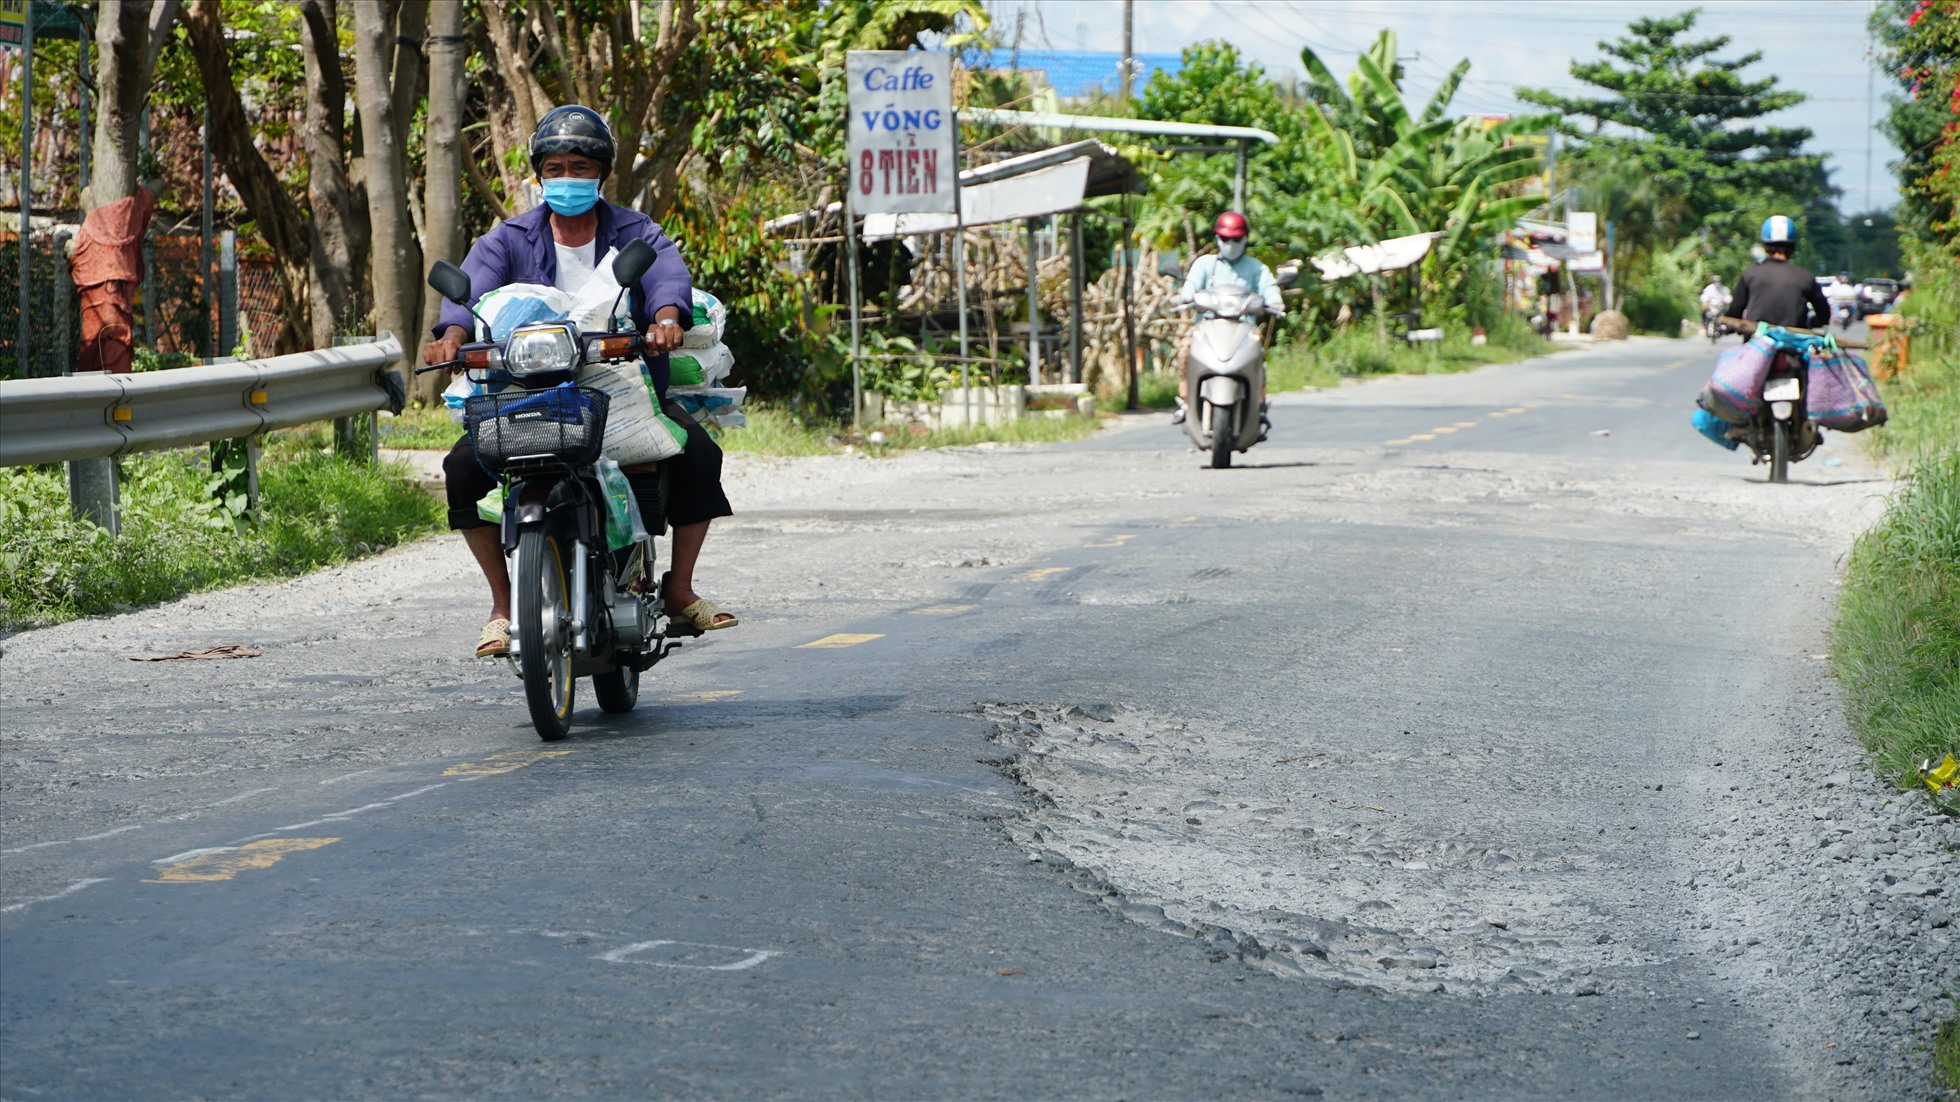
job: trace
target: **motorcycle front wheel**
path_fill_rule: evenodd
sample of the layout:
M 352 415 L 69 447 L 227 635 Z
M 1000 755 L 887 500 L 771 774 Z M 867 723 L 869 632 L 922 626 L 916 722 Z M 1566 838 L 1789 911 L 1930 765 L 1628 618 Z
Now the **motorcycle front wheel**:
M 519 611 L 520 665 L 528 708 L 536 730 L 544 741 L 560 741 L 569 735 L 575 683 L 571 673 L 572 619 L 565 566 L 559 541 L 542 528 L 534 527 L 519 534 L 516 583 Z
M 1790 444 L 1789 428 L 1780 420 L 1773 420 L 1769 481 L 1773 483 L 1786 483 L 1789 462 Z
M 1212 432 L 1211 457 L 1211 469 L 1226 469 L 1232 466 L 1232 447 L 1233 437 L 1231 408 L 1226 406 L 1212 405 Z

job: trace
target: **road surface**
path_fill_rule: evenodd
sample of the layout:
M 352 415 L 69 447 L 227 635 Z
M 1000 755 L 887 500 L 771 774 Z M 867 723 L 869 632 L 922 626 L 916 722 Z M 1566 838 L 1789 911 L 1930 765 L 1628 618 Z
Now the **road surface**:
M 701 587 L 744 618 L 657 668 L 630 716 L 603 717 L 584 691 L 571 741 L 539 743 L 506 667 L 468 658 L 486 603 L 460 542 L 446 536 L 288 583 L 252 586 L 6 639 L 0 779 L 0 1053 L 6 1097 L 403 1097 L 407 1096 L 1656 1098 L 1894 1097 L 1922 1089 L 1924 1057 L 1874 1041 L 1851 994 L 1867 964 L 1846 893 L 1857 874 L 1815 858 L 1813 834 L 1883 796 L 1859 767 L 1821 658 L 1840 556 L 1889 488 L 1841 437 L 1778 485 L 1691 432 L 1687 412 L 1709 363 L 1706 343 L 1636 340 L 1458 376 L 1400 379 L 1277 398 L 1272 437 L 1228 471 L 1207 471 L 1162 414 L 1134 417 L 1074 445 L 730 463 L 738 516 L 715 527 Z M 256 659 L 137 663 L 129 657 L 226 643 L 259 648 Z

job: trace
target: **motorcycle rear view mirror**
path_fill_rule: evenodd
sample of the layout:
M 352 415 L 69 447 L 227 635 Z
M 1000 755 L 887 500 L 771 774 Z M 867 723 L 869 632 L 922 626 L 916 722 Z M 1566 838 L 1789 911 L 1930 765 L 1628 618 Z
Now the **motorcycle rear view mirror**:
M 1276 283 L 1282 288 L 1291 288 L 1297 281 L 1301 271 L 1301 262 L 1297 259 L 1290 259 L 1280 265 L 1275 274 Z
M 617 284 L 626 287 L 638 282 L 651 266 L 655 257 L 653 247 L 643 239 L 637 239 L 622 248 L 612 263 L 612 271 Z
M 472 289 L 470 277 L 458 267 L 446 260 L 438 260 L 432 267 L 427 278 L 428 284 L 446 299 L 469 308 L 472 300 Z

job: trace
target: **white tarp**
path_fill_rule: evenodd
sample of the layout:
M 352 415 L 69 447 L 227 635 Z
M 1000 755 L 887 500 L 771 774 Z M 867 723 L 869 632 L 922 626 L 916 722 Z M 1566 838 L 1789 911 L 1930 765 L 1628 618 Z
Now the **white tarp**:
M 1331 252 L 1314 257 L 1310 260 L 1322 274 L 1323 281 L 1333 281 L 1356 275 L 1398 270 L 1414 265 L 1426 256 L 1434 239 L 1443 235 L 1437 231 L 1386 240 L 1375 244 L 1347 247 L 1337 253 Z
M 1086 157 L 1079 157 L 1053 166 L 991 182 L 961 187 L 960 200 L 968 227 L 1052 214 L 1076 209 L 1083 201 L 1091 161 Z M 959 223 L 953 214 L 885 214 L 865 215 L 863 233 L 867 241 L 953 230 Z
M 950 54 L 930 51 L 848 51 L 847 56 L 848 117 L 846 167 L 853 213 L 949 212 L 954 210 L 956 189 L 955 122 L 952 108 Z

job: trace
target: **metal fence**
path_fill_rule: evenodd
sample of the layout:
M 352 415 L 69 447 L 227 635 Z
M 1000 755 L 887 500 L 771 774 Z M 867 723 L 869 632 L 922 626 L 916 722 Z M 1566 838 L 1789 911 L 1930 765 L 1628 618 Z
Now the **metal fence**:
M 384 375 L 402 360 L 402 346 L 391 333 L 375 341 L 265 359 L 123 375 L 92 373 L 67 377 L 0 381 L 0 466 L 75 461 L 256 435 L 270 430 L 369 413 L 391 405 L 397 392 Z
M 199 234 L 151 233 L 144 246 L 145 274 L 135 304 L 133 343 L 139 351 L 192 361 L 235 355 L 249 355 L 275 347 L 285 321 L 279 309 L 281 293 L 272 260 L 228 230 L 215 235 L 208 275 Z M 41 223 L 29 237 L 29 337 L 24 364 L 17 343 L 19 308 L 19 232 L 0 230 L 0 377 L 49 378 L 74 372 L 79 362 L 80 301 L 67 264 L 76 225 Z

